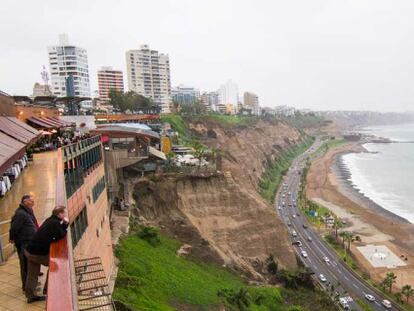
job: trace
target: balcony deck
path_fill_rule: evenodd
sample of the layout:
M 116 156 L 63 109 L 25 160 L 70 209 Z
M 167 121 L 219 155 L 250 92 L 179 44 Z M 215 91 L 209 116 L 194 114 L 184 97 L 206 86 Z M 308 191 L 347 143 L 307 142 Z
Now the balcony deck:
M 34 210 L 40 223 L 49 216 L 55 204 L 56 176 L 56 152 L 47 152 L 49 153 L 35 154 L 33 162 L 26 168 L 13 185 L 13 189 L 8 193 L 6 197 L 0 200 L 0 221 L 7 221 L 13 214 L 18 205 L 22 195 L 28 193 L 33 194 L 36 202 Z M 26 311 L 35 310 L 45 310 L 45 302 L 40 302 L 34 303 L 30 305 L 26 303 L 26 299 L 21 289 L 21 285 L 18 258 L 14 253 L 6 262 L 5 264 L 0 266 L 0 310 Z M 3 245 L 6 245 L 6 253 L 9 252 L 12 246 L 7 247 L 8 233 L 9 224 L 5 223 L 1 228 Z

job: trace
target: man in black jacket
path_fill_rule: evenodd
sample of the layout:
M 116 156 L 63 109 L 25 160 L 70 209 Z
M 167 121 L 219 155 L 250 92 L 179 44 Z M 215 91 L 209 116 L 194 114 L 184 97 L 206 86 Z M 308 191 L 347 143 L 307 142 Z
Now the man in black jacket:
M 45 296 L 37 296 L 35 293 L 41 265 L 48 266 L 49 264 L 49 251 L 51 243 L 59 240 L 65 237 L 67 232 L 68 221 L 65 217 L 65 206 L 56 206 L 52 212 L 52 216 L 45 220 L 30 242 L 25 250 L 25 254 L 28 261 L 28 270 L 25 291 L 28 304 L 37 301 L 45 300 Z
M 33 208 L 35 203 L 34 199 L 32 195 L 24 195 L 19 206 L 16 210 L 14 216 L 12 217 L 10 230 L 9 235 L 10 242 L 15 244 L 18 255 L 20 266 L 20 270 L 22 285 L 23 290 L 25 290 L 25 283 L 27 275 L 27 260 L 24 254 L 24 250 L 27 246 L 30 241 L 33 237 L 39 227 L 35 216 L 33 212 Z

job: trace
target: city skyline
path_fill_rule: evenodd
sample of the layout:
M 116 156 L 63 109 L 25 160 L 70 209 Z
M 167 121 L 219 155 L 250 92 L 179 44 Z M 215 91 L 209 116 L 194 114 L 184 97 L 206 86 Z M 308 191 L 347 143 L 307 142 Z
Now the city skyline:
M 257 5 L 250 1 L 215 1 L 194 4 L 187 0 L 140 4 L 121 1 L 115 5 L 108 1 L 73 1 L 69 7 L 62 2 L 46 0 L 26 3 L 10 2 L 2 7 L 4 27 L 0 30 L 2 41 L 0 52 L 0 81 L 1 89 L 11 94 L 30 94 L 34 83 L 41 82 L 40 73 L 42 66 L 47 64 L 47 47 L 55 44 L 57 34 L 68 33 L 73 44 L 84 48 L 88 51 L 91 91 L 97 90 L 96 72 L 100 66 L 111 66 L 126 72 L 124 52 L 142 44 L 148 44 L 154 49 L 168 53 L 171 63 L 172 85 L 192 85 L 203 91 L 216 90 L 222 82 L 231 79 L 238 82 L 240 90 L 251 90 L 260 95 L 262 106 L 286 105 L 317 110 L 358 109 L 388 111 L 394 110 L 401 111 L 412 109 L 414 98 L 414 63 L 412 59 L 414 44 L 410 34 L 414 26 L 411 16 L 414 11 L 414 3 L 407 1 L 390 2 L 369 0 L 331 3 L 321 0 L 313 2 L 301 1 L 295 3 L 280 1 L 264 1 Z M 157 12 L 157 20 L 154 24 L 154 14 L 143 14 L 138 19 L 133 16 L 138 11 Z M 90 12 L 96 12 L 99 18 L 105 17 L 107 22 L 100 24 Z

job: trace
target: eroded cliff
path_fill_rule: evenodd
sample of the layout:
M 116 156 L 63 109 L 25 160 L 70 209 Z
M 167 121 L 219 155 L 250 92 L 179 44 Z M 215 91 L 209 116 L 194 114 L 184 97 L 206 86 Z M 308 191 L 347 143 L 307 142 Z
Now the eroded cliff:
M 297 129 L 281 122 L 268 122 L 260 121 L 251 126 L 227 128 L 219 125 L 201 121 L 196 123 L 189 123 L 188 128 L 206 145 L 220 149 L 222 154 L 222 172 L 215 174 L 194 176 L 169 174 L 155 175 L 144 178 L 135 177 L 129 180 L 129 191 L 136 206 L 136 214 L 152 222 L 156 222 L 159 226 L 192 246 L 198 257 L 207 258 L 227 264 L 241 271 L 251 279 L 263 280 L 264 264 L 266 258 L 272 253 L 283 267 L 296 267 L 296 258 L 288 238 L 287 231 L 273 207 L 258 194 L 257 187 L 261 176 L 271 162 L 277 160 L 283 151 L 301 141 L 301 134 Z

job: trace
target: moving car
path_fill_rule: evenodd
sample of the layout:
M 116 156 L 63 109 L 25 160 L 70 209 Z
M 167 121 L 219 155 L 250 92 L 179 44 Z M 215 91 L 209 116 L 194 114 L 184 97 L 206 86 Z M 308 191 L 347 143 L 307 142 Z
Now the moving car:
M 296 215 L 294 214 L 291 216 L 294 218 L 296 218 Z
M 299 246 L 300 248 L 302 245 L 301 241 L 297 240 L 299 241 L 295 241 L 291 244 L 295 245 L 295 244 Z
M 302 225 L 304 229 L 307 229 L 308 227 L 308 225 L 304 224 Z
M 382 301 L 382 305 L 387 309 L 391 309 L 392 307 L 392 305 L 390 301 L 385 299 Z
M 297 237 L 297 235 L 296 230 L 295 232 L 293 229 L 292 234 L 293 237 Z
M 330 261 L 328 257 L 326 256 L 324 256 L 323 259 L 326 263 L 329 263 Z
M 375 301 L 375 297 L 374 296 L 369 294 L 365 294 L 365 297 L 367 300 L 372 302 Z
M 281 210 L 281 206 L 278 206 L 278 210 Z
M 301 251 L 301 253 L 302 257 L 307 258 L 308 256 L 308 255 L 306 251 Z
M 287 224 L 289 226 L 291 226 L 292 225 L 290 221 L 288 221 Z
M 344 298 L 339 298 L 339 302 L 341 306 L 344 310 L 349 310 L 350 308 L 346 299 Z
M 312 242 L 312 238 L 309 236 L 307 236 L 307 240 L 310 242 Z
M 321 282 L 326 282 L 327 281 L 326 277 L 322 274 L 321 275 L 320 273 L 319 278 Z

